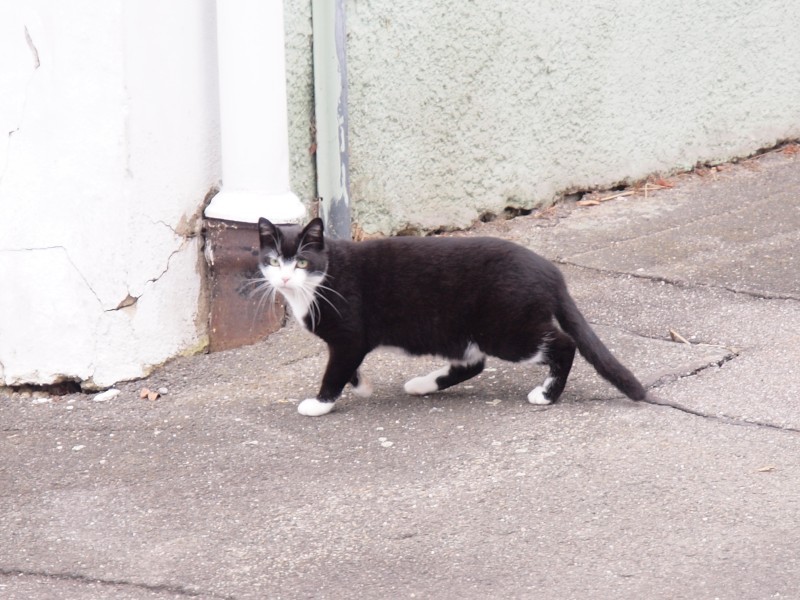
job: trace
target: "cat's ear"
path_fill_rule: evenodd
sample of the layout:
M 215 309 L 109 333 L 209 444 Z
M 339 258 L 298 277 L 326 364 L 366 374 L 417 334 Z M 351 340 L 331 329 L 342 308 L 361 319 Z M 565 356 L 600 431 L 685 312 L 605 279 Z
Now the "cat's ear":
M 278 228 L 267 219 L 263 217 L 260 217 L 258 223 L 258 229 L 261 249 L 265 249 L 269 248 L 278 249 L 280 245 L 281 234 Z
M 318 218 L 315 218 L 307 224 L 301 235 L 304 245 L 308 245 L 316 248 L 320 250 L 324 248 L 324 227 L 322 219 Z

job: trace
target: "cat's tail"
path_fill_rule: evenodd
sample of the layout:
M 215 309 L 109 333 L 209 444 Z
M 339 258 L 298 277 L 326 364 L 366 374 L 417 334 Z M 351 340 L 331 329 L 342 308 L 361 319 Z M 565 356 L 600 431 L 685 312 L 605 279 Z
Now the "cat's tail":
M 611 383 L 632 400 L 644 400 L 646 396 L 646 390 L 634 375 L 615 358 L 595 333 L 565 289 L 561 295 L 558 308 L 556 312 L 556 319 L 563 330 L 573 338 L 581 355 L 594 367 L 601 376 Z

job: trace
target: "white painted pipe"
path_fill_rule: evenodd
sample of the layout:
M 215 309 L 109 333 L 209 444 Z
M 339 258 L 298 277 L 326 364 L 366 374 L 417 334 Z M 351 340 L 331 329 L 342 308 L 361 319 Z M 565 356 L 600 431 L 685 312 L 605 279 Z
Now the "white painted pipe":
M 286 93 L 283 0 L 217 0 L 217 15 L 222 173 L 221 191 L 212 199 L 204 214 L 208 218 L 254 223 L 262 216 L 276 222 L 301 222 L 305 217 L 305 207 L 290 190 L 288 127 Z

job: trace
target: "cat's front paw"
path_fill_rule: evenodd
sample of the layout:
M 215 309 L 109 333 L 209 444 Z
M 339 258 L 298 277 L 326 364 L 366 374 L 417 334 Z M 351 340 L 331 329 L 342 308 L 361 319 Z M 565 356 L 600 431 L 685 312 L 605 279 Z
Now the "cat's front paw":
M 330 412 L 334 407 L 335 401 L 327 402 L 322 402 L 315 398 L 311 398 L 302 401 L 298 406 L 298 411 L 301 415 L 308 416 L 321 416 Z
M 542 386 L 538 386 L 528 394 L 527 398 L 529 403 L 536 405 L 548 405 L 553 402 L 546 396 L 545 388 Z

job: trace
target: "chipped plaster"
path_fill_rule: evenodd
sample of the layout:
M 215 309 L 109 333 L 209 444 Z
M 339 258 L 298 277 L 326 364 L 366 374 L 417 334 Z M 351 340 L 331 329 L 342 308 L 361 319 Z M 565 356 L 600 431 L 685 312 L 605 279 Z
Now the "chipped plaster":
M 104 387 L 124 379 L 139 377 L 170 357 L 200 348 L 206 339 L 201 248 L 198 218 L 207 190 L 219 180 L 218 133 L 214 60 L 214 0 L 169 3 L 112 1 L 100 5 L 84 0 L 65 5 L 57 0 L 43 0 L 27 10 L 1 6 L 0 10 L 0 87 L 10 93 L 0 95 L 0 121 L 13 134 L 0 139 L 0 257 L 0 271 L 5 276 L 0 292 L 0 385 L 47 384 L 66 379 L 79 381 L 86 387 Z

